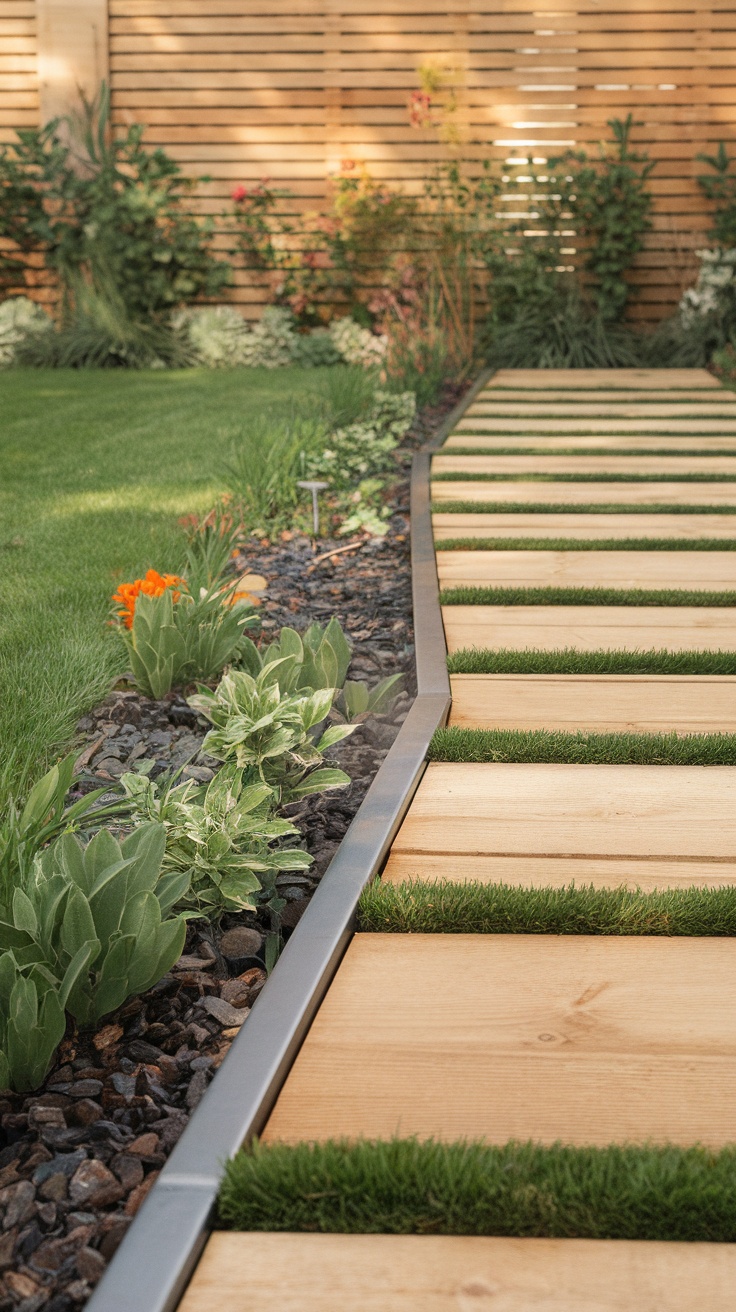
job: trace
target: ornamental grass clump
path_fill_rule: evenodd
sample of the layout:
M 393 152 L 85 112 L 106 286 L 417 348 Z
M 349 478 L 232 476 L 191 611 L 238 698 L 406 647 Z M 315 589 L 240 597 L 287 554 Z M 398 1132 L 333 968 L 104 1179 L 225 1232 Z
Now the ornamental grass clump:
M 322 727 L 332 707 L 335 689 L 328 688 L 283 694 L 278 683 L 279 661 L 272 661 L 255 678 L 242 670 L 233 670 L 224 676 L 214 692 L 201 685 L 197 694 L 188 698 L 190 704 L 214 725 L 203 742 L 203 750 L 218 761 L 235 764 L 242 771 L 246 782 L 260 782 L 272 789 L 276 805 L 284 805 L 308 795 L 349 784 L 349 776 L 342 770 L 329 767 L 319 768 L 325 752 L 354 731 L 351 725 L 333 725 L 322 732 Z

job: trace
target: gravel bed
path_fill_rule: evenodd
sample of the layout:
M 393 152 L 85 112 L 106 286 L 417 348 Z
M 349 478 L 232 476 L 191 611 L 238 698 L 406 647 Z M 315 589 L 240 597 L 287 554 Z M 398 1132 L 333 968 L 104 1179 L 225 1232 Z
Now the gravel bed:
M 153 989 L 122 1006 L 96 1033 L 68 1030 L 55 1065 L 39 1093 L 0 1097 L 0 1312 L 77 1312 L 91 1293 L 265 983 L 263 949 L 266 925 L 257 915 L 226 915 L 217 929 L 193 921 L 183 958 Z M 351 776 L 350 787 L 303 801 L 288 809 L 315 861 L 309 872 L 282 875 L 277 886 L 286 903 L 281 919 L 284 938 L 291 934 L 405 719 L 414 691 L 407 464 L 404 459 L 390 499 L 391 519 L 385 539 L 322 541 L 293 537 L 273 545 L 253 540 L 244 547 L 237 568 L 262 575 L 268 581 L 261 610 L 265 638 L 286 623 L 298 629 L 336 615 L 355 647 L 349 676 L 374 683 L 389 673 L 404 672 L 404 685 L 390 715 L 370 717 L 330 754 Z M 206 782 L 217 766 L 200 751 L 207 727 L 178 694 L 156 702 L 120 687 L 79 722 L 79 743 L 83 751 L 78 793 L 115 780 L 138 760 L 155 759 L 154 774 L 182 766 L 184 775 Z M 441 406 L 421 413 L 402 448 L 406 455 L 424 442 L 457 399 L 458 390 L 449 390 Z

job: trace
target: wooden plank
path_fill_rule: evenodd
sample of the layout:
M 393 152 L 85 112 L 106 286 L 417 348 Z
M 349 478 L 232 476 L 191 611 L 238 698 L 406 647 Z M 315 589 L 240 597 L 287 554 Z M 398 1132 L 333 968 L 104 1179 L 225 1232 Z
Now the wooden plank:
M 545 451 L 568 450 L 635 451 L 643 449 L 665 452 L 689 451 L 696 450 L 700 453 L 736 452 L 736 436 L 704 435 L 689 435 L 587 434 L 482 434 L 461 430 L 453 430 L 441 449 L 443 453 L 459 449 L 473 449 L 480 453 L 503 449 L 532 449 Z
M 695 417 L 683 419 L 619 419 L 615 416 L 605 419 L 567 418 L 563 419 L 487 417 L 470 409 L 459 423 L 454 431 L 459 432 L 470 430 L 481 432 L 576 433 L 643 433 L 716 434 L 722 436 L 736 433 L 736 418 L 712 419 Z
M 601 402 L 590 404 L 579 401 L 572 402 L 562 399 L 540 403 L 520 400 L 500 401 L 490 399 L 490 394 L 484 392 L 466 411 L 466 415 L 534 417 L 583 417 L 606 418 L 614 417 L 637 420 L 643 418 L 690 418 L 693 414 L 697 417 L 734 417 L 733 402 L 727 403 L 719 399 L 717 403 L 709 402 L 698 403 L 696 407 L 686 403 L 663 404 L 648 400 L 641 404 Z
M 449 588 L 466 586 L 668 588 L 682 588 L 710 591 L 736 590 L 736 552 L 634 551 L 563 551 L 530 550 L 473 551 L 438 551 L 437 558 L 441 588 Z
M 698 1307 L 713 1312 L 731 1312 L 736 1278 L 736 1245 L 427 1236 L 289 1234 L 216 1232 L 211 1235 L 181 1303 L 179 1312 L 210 1312 L 221 1307 L 231 1312 L 251 1312 L 255 1306 L 265 1312 L 458 1312 L 496 1302 L 500 1312 L 529 1312 L 539 1308 L 610 1312 L 692 1312 Z
M 496 482 L 434 481 L 431 488 L 433 501 L 439 503 L 453 501 L 568 505 L 573 506 L 599 503 L 609 505 L 670 505 L 727 506 L 736 505 L 736 483 L 700 483 L 654 482 L 638 483 L 616 482 Z
M 449 858 L 444 854 L 413 853 L 393 850 L 381 878 L 389 882 L 400 883 L 412 880 L 451 880 L 459 882 L 505 883 L 519 887 L 564 887 L 576 882 L 600 888 L 639 888 L 646 892 L 669 888 L 704 887 L 708 888 L 731 887 L 736 881 L 736 862 L 680 862 L 670 859 L 627 860 L 618 858 L 614 861 L 604 859 L 529 855 L 461 854 Z
M 511 455 L 482 454 L 466 456 L 443 453 L 434 457 L 432 464 L 432 474 L 453 473 L 477 474 L 481 473 L 504 474 L 509 477 L 519 473 L 552 474 L 660 474 L 662 479 L 695 473 L 717 475 L 726 474 L 736 478 L 736 461 L 730 455 L 664 455 L 648 456 L 626 455 Z
M 520 730 L 544 729 L 568 732 L 709 733 L 736 733 L 736 678 L 727 676 L 627 675 L 451 675 L 452 701 L 449 724 L 465 728 Z
M 354 938 L 287 1079 L 264 1133 L 267 1142 L 404 1135 L 438 1139 L 481 1138 L 492 1144 L 513 1140 L 592 1145 L 653 1142 L 722 1147 L 736 1138 L 736 1105 L 730 1093 L 736 1076 L 736 1014 L 730 1002 L 736 990 L 736 942 L 722 939 L 359 934 Z
M 65 0 L 64 4 L 55 0 L 36 0 L 38 35 L 40 118 L 41 124 L 77 109 L 80 89 L 91 99 L 98 93 L 101 80 L 108 78 L 108 0 Z
M 674 389 L 720 389 L 721 385 L 715 377 L 704 369 L 500 369 L 493 375 L 488 389 L 508 387 L 515 388 L 552 388 L 567 389 L 623 388 L 629 390 Z
M 435 540 L 440 542 L 449 538 L 555 538 L 560 537 L 595 540 L 634 538 L 673 538 L 687 540 L 706 538 L 736 539 L 736 516 L 721 514 L 626 514 L 504 513 L 460 514 L 437 512 L 432 517 Z
M 711 650 L 736 651 L 736 609 L 712 607 L 540 606 L 443 606 L 443 620 L 449 652 L 473 647 L 520 650 L 570 648 L 581 651 L 665 649 L 672 651 Z

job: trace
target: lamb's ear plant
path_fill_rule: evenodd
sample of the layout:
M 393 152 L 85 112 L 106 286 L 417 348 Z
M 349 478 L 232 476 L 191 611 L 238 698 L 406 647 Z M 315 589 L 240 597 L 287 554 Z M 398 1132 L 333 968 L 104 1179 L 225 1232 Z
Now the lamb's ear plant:
M 349 776 L 342 770 L 320 766 L 325 752 L 352 732 L 352 726 L 335 724 L 322 733 L 321 728 L 332 707 L 335 690 L 331 687 L 304 692 L 282 693 L 278 682 L 279 660 L 265 665 L 256 678 L 244 671 L 234 670 L 225 675 L 214 692 L 202 685 L 197 693 L 188 702 L 214 725 L 203 742 L 203 750 L 217 760 L 235 765 L 246 772 L 246 781 L 263 783 L 273 790 L 276 804 L 283 805 L 313 793 L 350 784 Z
M 281 840 L 294 837 L 299 831 L 289 820 L 273 817 L 273 789 L 262 783 L 243 785 L 243 771 L 234 765 L 224 765 L 206 787 L 191 781 L 151 781 L 146 770 L 122 775 L 121 783 L 133 806 L 133 817 L 139 821 L 159 821 L 164 827 L 167 842 L 161 870 L 165 873 L 187 872 L 192 880 L 176 908 L 215 920 L 225 911 L 255 910 L 257 904 L 266 903 L 273 911 L 283 905 L 276 895 L 275 878 L 281 872 L 307 869 L 314 859 L 306 852 L 296 847 L 275 847 Z
M 89 948 L 85 946 L 79 950 L 69 963 L 62 979 L 57 982 L 42 965 L 25 970 L 20 967 L 13 952 L 8 950 L 0 955 L 0 1090 L 13 1089 L 20 1092 L 32 1091 L 41 1084 L 51 1064 L 55 1052 L 64 1035 L 66 1026 L 65 1008 L 70 993 L 89 958 Z
M 10 949 L 20 968 L 30 970 L 59 987 L 67 980 L 66 1008 L 81 1026 L 92 1025 L 131 996 L 152 987 L 182 954 L 186 927 L 185 917 L 170 914 L 185 895 L 189 884 L 189 872 L 161 874 L 166 836 L 162 824 L 140 825 L 121 845 L 108 830 L 100 830 L 85 848 L 73 834 L 65 834 L 52 843 L 37 860 L 31 878 L 15 890 L 11 906 L 0 918 L 0 948 Z M 70 981 L 69 972 L 74 964 L 74 978 Z

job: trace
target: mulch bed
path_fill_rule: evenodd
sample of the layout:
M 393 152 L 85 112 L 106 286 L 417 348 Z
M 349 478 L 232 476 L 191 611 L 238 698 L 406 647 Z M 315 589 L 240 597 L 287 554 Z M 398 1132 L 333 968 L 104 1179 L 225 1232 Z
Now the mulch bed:
M 90 1295 L 266 981 L 263 959 L 265 923 L 248 914 L 225 917 L 217 929 L 193 922 L 183 958 L 151 991 L 124 1004 L 96 1033 L 67 1032 L 55 1066 L 37 1094 L 0 1096 L 0 1312 L 75 1312 Z M 305 800 L 289 809 L 315 862 L 307 873 L 285 874 L 277 885 L 287 904 L 282 915 L 282 936 L 289 937 L 348 828 L 408 712 L 414 690 L 408 507 L 408 455 L 425 441 L 457 400 L 461 389 L 449 389 L 440 406 L 422 411 L 403 446 L 402 473 L 391 493 L 389 531 L 384 539 L 313 542 L 296 536 L 273 545 L 253 540 L 243 550 L 238 569 L 263 575 L 268 582 L 261 611 L 265 638 L 285 624 L 301 629 L 336 615 L 354 646 L 350 675 L 371 683 L 400 670 L 406 677 L 390 715 L 370 717 L 331 754 L 352 778 L 349 788 Z M 120 688 L 79 722 L 79 741 L 84 751 L 80 792 L 118 778 L 138 760 L 154 758 L 156 774 L 184 765 L 186 774 L 205 782 L 216 764 L 200 754 L 206 727 L 178 694 L 156 702 Z

